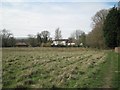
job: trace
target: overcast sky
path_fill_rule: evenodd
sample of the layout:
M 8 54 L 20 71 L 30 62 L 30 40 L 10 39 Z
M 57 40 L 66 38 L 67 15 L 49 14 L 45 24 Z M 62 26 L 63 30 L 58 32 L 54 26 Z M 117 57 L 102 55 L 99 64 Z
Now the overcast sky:
M 116 4 L 118 0 L 89 0 L 89 3 L 88 0 L 2 0 L 2 2 L 0 6 L 0 29 L 1 29 L 5 28 L 9 30 L 13 33 L 15 37 L 25 37 L 29 35 L 27 34 L 36 34 L 44 30 L 48 30 L 51 34 L 51 38 L 52 36 L 54 39 L 54 35 L 55 29 L 59 27 L 62 33 L 62 37 L 65 38 L 69 37 L 73 31 L 77 30 L 81 30 L 87 33 L 92 30 L 91 24 L 92 22 L 91 17 L 93 17 L 97 11 L 101 10 L 102 9 L 107 9 L 112 7 Z

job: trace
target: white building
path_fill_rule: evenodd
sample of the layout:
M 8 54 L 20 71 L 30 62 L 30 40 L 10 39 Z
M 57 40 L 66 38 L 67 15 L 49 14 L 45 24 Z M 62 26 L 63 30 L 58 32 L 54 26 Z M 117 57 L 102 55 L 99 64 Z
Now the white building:
M 66 46 L 75 46 L 75 43 L 70 41 L 67 39 L 57 39 L 52 41 L 54 42 L 50 45 L 55 45 L 55 46 L 59 45 Z
M 67 45 L 68 41 L 68 39 L 56 39 L 55 41 L 54 39 L 52 45 Z

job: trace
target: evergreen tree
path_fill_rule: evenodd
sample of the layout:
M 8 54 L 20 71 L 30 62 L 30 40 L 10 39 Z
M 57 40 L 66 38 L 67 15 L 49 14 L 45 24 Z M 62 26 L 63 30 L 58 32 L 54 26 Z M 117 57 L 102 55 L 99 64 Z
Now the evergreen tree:
M 119 7 L 118 13 L 117 24 L 118 24 L 117 27 L 118 25 L 117 30 L 117 45 L 120 46 L 120 9 Z
M 118 8 L 114 7 L 109 11 L 109 12 L 104 23 L 103 32 L 104 32 L 105 42 L 107 47 L 112 48 L 113 48 L 119 45 L 119 41 L 120 37 L 119 34 L 120 36 L 120 23 L 119 25 L 120 19 L 120 11 L 116 9 Z

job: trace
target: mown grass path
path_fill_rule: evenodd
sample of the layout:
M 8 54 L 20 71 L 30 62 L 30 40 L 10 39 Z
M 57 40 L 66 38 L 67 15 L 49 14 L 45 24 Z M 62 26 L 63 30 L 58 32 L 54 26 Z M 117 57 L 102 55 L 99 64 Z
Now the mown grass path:
M 104 80 L 103 84 L 103 88 L 118 88 L 119 84 L 118 86 L 119 79 L 118 81 L 118 74 L 119 76 L 118 72 L 119 72 L 118 68 L 119 64 L 118 66 L 119 62 L 118 64 L 119 58 L 119 54 L 113 52 L 109 52 L 106 59 L 108 61 L 104 67 L 105 69 L 103 77 L 103 82 Z
M 114 67 L 113 63 L 114 63 L 113 59 L 114 60 L 113 54 L 112 56 L 108 56 L 107 59 L 109 59 L 109 62 L 106 68 L 106 72 L 104 78 L 103 77 L 104 83 L 103 88 L 111 88 L 112 86 L 112 82 L 113 76 L 114 72 L 113 74 L 114 70 L 113 67 Z M 110 55 L 111 55 L 111 54 L 110 53 Z

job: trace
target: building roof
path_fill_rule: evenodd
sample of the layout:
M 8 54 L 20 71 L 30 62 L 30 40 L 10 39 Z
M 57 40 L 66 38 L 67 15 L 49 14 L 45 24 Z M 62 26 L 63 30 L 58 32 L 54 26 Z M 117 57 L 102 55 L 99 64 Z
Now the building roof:
M 24 42 L 19 42 L 14 45 L 19 46 L 26 46 L 29 45 Z

